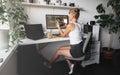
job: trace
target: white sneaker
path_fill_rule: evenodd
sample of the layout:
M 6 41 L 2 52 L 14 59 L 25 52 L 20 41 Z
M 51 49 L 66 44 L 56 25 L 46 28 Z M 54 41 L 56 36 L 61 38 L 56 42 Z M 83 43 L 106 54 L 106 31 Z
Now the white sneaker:
M 73 72 L 74 65 L 73 63 L 70 67 L 69 75 L 70 74 L 74 73 Z
M 50 69 L 53 67 L 48 63 L 46 62 L 42 63 L 45 64 L 43 65 Z

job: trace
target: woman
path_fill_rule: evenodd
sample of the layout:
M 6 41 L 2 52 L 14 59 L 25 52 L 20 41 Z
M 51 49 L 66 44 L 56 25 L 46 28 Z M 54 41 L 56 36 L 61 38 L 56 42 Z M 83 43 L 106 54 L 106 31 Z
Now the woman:
M 64 37 L 69 36 L 70 40 L 70 46 L 64 46 L 60 47 L 53 57 L 52 58 L 49 63 L 50 65 L 59 58 L 59 56 L 69 57 L 73 57 L 76 58 L 82 56 L 83 54 L 82 50 L 83 44 L 82 36 L 81 27 L 79 23 L 77 21 L 79 17 L 79 9 L 77 8 L 72 8 L 74 9 L 70 9 L 69 12 L 69 18 L 70 22 L 66 27 L 65 31 L 62 30 L 59 24 L 59 23 L 58 21 L 56 25 L 62 37 Z M 68 64 L 70 68 L 70 72 L 68 73 L 72 73 L 72 70 L 74 65 L 69 62 L 71 61 L 67 60 Z

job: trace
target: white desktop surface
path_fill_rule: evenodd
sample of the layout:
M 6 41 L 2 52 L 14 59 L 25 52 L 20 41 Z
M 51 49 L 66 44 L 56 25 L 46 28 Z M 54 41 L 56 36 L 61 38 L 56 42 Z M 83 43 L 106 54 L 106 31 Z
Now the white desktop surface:
M 69 40 L 69 37 L 60 37 L 56 38 L 45 38 L 37 40 L 27 39 L 29 38 L 22 39 L 20 43 L 18 44 L 23 45 L 27 45 L 34 44 L 47 43 L 52 42 L 65 41 Z

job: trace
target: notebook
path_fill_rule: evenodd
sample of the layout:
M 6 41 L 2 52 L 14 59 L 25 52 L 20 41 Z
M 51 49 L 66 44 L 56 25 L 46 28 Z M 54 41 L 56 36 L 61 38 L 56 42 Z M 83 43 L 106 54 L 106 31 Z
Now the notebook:
M 36 40 L 44 38 L 44 32 L 42 26 L 42 24 L 26 24 L 24 25 L 25 29 L 25 33 L 27 38 L 34 40 Z

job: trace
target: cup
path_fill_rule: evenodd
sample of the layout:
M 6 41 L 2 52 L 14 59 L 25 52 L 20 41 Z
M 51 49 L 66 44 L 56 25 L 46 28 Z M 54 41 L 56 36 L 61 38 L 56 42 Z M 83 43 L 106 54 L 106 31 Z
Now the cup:
M 47 38 L 52 38 L 52 34 L 50 33 L 48 33 L 47 36 Z

